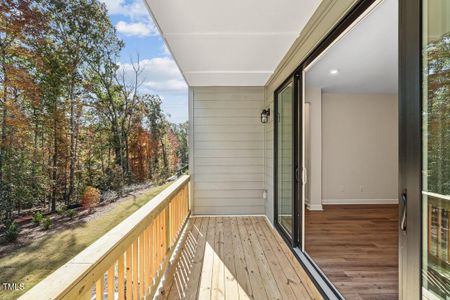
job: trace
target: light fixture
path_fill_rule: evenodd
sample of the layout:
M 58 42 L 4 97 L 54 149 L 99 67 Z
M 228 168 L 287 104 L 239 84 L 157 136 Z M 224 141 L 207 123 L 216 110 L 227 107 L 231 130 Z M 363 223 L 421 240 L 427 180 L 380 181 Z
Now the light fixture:
M 338 69 L 331 69 L 330 72 L 331 75 L 338 75 L 339 71 Z
M 266 108 L 268 109 L 263 109 L 263 111 L 261 113 L 261 123 L 266 124 L 264 123 L 268 123 L 270 115 L 270 108 Z

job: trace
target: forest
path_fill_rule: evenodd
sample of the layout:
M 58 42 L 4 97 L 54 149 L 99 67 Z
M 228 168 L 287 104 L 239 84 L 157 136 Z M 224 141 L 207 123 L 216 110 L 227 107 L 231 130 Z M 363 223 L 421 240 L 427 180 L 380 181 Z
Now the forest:
M 105 6 L 96 0 L 1 0 L 0 5 L 0 219 L 7 229 L 18 215 L 37 209 L 52 213 L 63 207 L 70 207 L 80 203 L 87 191 L 102 194 L 113 191 L 120 196 L 126 186 L 149 182 L 157 184 L 172 176 L 179 168 L 187 163 L 187 124 L 171 124 L 161 107 L 162 101 L 158 95 L 140 93 L 142 70 L 138 56 L 132 61 L 133 79 L 126 78 L 118 62 L 119 55 L 124 46 L 109 18 Z

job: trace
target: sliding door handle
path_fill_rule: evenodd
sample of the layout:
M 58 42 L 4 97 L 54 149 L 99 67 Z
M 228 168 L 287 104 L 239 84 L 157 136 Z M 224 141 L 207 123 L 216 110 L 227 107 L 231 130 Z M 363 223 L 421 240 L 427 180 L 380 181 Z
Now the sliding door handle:
M 402 231 L 406 231 L 407 227 L 407 196 L 406 192 L 403 192 L 401 196 L 402 204 L 402 211 L 400 224 L 400 228 Z

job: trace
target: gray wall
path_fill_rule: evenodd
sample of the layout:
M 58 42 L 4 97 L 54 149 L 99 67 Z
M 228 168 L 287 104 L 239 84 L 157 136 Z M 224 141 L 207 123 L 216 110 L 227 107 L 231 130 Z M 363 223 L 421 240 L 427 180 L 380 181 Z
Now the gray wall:
M 264 87 L 192 87 L 190 93 L 190 110 L 191 130 L 190 143 L 191 169 L 193 189 L 193 214 L 264 214 L 265 208 L 263 196 L 264 182 L 264 125 L 260 123 L 260 115 L 264 101 Z

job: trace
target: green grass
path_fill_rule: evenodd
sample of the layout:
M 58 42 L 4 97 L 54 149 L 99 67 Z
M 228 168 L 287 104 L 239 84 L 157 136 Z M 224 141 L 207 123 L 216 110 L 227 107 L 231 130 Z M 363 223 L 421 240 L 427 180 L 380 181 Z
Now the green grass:
M 118 203 L 115 207 L 96 218 L 82 224 L 78 227 L 71 229 L 65 229 L 46 236 L 26 246 L 15 251 L 0 259 L 0 299 L 4 300 L 15 299 L 28 290 L 80 252 L 145 204 L 168 186 L 168 184 L 162 186 L 156 187 L 144 194 L 140 195 L 135 198 L 131 197 Z M 21 291 L 16 291 L 12 292 L 3 290 L 1 284 L 5 282 L 24 283 L 25 289 Z

